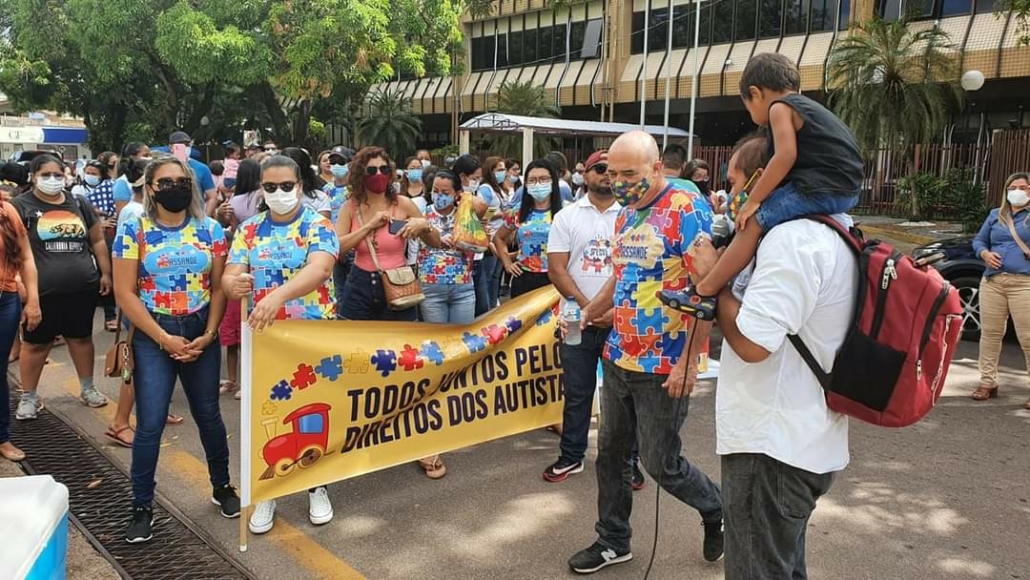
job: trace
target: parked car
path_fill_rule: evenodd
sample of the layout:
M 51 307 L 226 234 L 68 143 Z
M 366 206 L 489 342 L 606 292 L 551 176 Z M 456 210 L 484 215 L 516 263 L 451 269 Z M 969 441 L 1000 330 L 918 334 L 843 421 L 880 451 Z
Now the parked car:
M 980 337 L 979 285 L 986 266 L 982 259 L 974 253 L 972 245 L 975 235 L 965 235 L 934 242 L 914 249 L 911 254 L 913 259 L 918 260 L 943 252 L 945 257 L 933 263 L 934 267 L 957 289 L 964 309 L 962 340 L 978 341 Z

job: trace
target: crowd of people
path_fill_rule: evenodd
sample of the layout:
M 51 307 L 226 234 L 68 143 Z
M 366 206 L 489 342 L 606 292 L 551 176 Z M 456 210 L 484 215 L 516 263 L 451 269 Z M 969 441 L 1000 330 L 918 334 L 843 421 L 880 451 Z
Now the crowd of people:
M 542 472 L 554 484 L 583 471 L 598 364 L 604 369 L 597 465 L 598 501 L 597 542 L 569 559 L 571 569 L 586 574 L 630 559 L 632 492 L 645 486 L 641 465 L 663 489 L 698 511 L 704 529 L 703 558 L 714 562 L 726 554 L 726 578 L 805 578 L 805 528 L 817 501 L 849 461 L 847 418 L 827 409 L 820 384 L 785 338 L 796 333 L 812 345 L 814 358 L 827 367 L 842 342 L 855 298 L 855 257 L 831 229 L 796 217 L 822 213 L 847 222 L 862 179 L 862 156 L 848 128 L 823 106 L 799 94 L 798 69 L 781 55 L 760 54 L 750 60 L 740 82 L 741 97 L 755 124 L 768 129 L 740 142 L 726 168 L 730 192 L 711 192 L 709 167 L 677 145 L 660 152 L 653 136 L 633 131 L 571 166 L 557 151 L 526 165 L 500 157 L 450 156 L 437 168 L 425 149 L 399 162 L 381 147 L 334 147 L 313 156 L 302 148 L 226 142 L 224 159 L 207 165 L 197 159 L 188 134 L 175 131 L 162 148 L 129 142 L 119 155 L 108 151 L 76 169 L 46 152 L 35 156 L 27 166 L 4 166 L 5 200 L 0 207 L 0 349 L 19 361 L 23 390 L 14 418 L 33 420 L 44 404 L 36 392 L 52 346 L 66 343 L 79 378 L 81 403 L 96 408 L 109 403 L 94 385 L 94 310 L 103 307 L 106 330 L 129 333 L 134 360 L 132 380 L 124 380 L 107 438 L 132 450 L 132 513 L 125 540 L 138 543 L 152 538 L 155 475 L 164 428 L 185 420 L 168 411 L 176 381 L 181 383 L 208 462 L 212 501 L 225 517 L 238 517 L 241 503 L 230 480 L 230 455 L 219 395 L 239 396 L 241 325 L 258 330 L 284 319 L 394 321 L 464 324 L 498 306 L 503 295 L 518 296 L 550 284 L 582 310 L 582 338 L 578 344 L 561 344 L 565 400 L 558 459 Z M 1030 364 L 1030 314 L 1010 305 L 1029 292 L 1029 176 L 1010 178 L 1002 207 L 991 214 L 975 243 L 988 266 L 980 295 L 984 322 L 980 364 L 984 382 L 973 398 L 995 396 L 997 358 L 1008 315 L 1012 315 Z M 725 339 L 716 406 L 721 486 L 681 455 L 680 431 L 687 417 L 697 357 L 715 318 Z M 465 201 L 490 240 L 484 252 L 470 251 L 455 243 L 456 214 Z M 417 276 L 426 299 L 410 306 L 388 293 L 380 273 L 406 269 Z M 318 526 L 334 519 L 328 489 L 309 489 L 309 521 Z M 26 457 L 10 440 L 7 391 L 0 396 L 0 455 L 15 462 Z M 727 219 L 738 232 L 721 257 L 710 241 L 714 219 Z M 257 505 L 248 525 L 255 534 L 273 529 L 276 504 L 269 500 Z M 427 478 L 438 479 L 448 472 L 441 455 L 418 460 Z M 683 295 L 685 308 L 663 310 L 661 295 Z M 248 297 L 253 305 L 244 321 L 240 302 Z

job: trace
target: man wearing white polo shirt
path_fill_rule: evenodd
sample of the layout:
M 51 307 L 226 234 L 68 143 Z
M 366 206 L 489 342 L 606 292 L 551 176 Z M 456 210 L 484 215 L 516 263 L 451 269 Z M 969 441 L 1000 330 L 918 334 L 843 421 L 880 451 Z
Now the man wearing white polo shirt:
M 588 194 L 558 212 L 551 226 L 548 243 L 549 278 L 562 295 L 562 308 L 567 296 L 573 296 L 581 308 L 590 302 L 612 276 L 612 240 L 614 236 L 616 218 L 622 206 L 614 200 L 607 171 L 607 150 L 593 152 L 584 165 L 584 185 Z M 549 482 L 562 482 L 574 473 L 582 473 L 596 385 L 596 370 L 612 324 L 610 312 L 608 317 L 595 320 L 583 331 L 581 344 L 572 346 L 562 343 L 560 349 L 564 372 L 564 395 L 565 399 L 559 459 L 545 470 L 542 477 Z M 643 476 L 635 466 L 633 484 L 643 485 Z

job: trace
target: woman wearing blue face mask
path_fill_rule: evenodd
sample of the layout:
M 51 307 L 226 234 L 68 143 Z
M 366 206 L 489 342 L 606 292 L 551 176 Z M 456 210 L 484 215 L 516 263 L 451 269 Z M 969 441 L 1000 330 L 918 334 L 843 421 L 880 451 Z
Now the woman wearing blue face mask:
M 423 182 L 424 170 L 421 160 L 416 157 L 410 157 L 406 160 L 401 181 L 401 192 L 411 199 L 423 214 L 427 212 L 428 201 L 425 194 L 425 187 Z M 421 245 L 418 239 L 408 240 L 407 261 L 409 265 L 416 266 Z
M 494 248 L 506 248 L 511 234 L 516 233 L 520 251 L 514 263 L 505 251 L 498 254 L 506 271 L 512 275 L 511 294 L 512 298 L 550 284 L 548 277 L 547 242 L 553 216 L 562 208 L 558 173 L 547 160 L 539 159 L 529 164 L 525 176 L 525 185 L 522 199 L 506 213 L 505 224 L 495 233 Z
M 421 313 L 424 322 L 437 323 L 464 324 L 471 322 L 475 315 L 475 290 L 472 278 L 472 271 L 474 254 L 457 248 L 452 243 L 457 204 L 463 197 L 470 194 L 461 191 L 460 182 L 455 174 L 449 171 L 440 171 L 434 177 L 432 189 L 433 204 L 426 210 L 426 218 L 431 226 L 439 232 L 443 245 L 438 248 L 423 246 L 420 250 L 417 260 L 420 266 L 419 276 L 426 299 L 421 305 Z M 472 196 L 474 210 L 481 219 L 487 210 L 487 204 L 477 197 Z
M 504 208 L 508 207 L 511 196 L 503 187 L 507 179 L 507 169 L 505 159 L 496 155 L 486 159 L 484 166 L 484 182 L 480 187 L 480 197 L 491 201 L 484 225 L 489 239 L 492 240 L 497 231 L 504 223 Z M 484 257 L 480 271 L 481 284 L 486 288 L 486 305 L 477 304 L 477 315 L 483 313 L 478 311 L 480 306 L 484 306 L 483 312 L 499 305 L 499 295 L 500 279 L 503 268 L 497 255 L 501 251 L 493 247 L 492 242 L 489 251 Z

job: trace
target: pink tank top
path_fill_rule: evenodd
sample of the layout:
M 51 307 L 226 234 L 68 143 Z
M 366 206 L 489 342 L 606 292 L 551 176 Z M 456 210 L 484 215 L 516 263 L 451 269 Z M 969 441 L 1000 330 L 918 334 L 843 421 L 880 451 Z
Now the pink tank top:
M 407 241 L 390 233 L 388 225 L 378 229 L 366 238 L 370 242 L 375 240 L 377 256 L 380 266 L 385 270 L 393 269 L 406 265 Z M 355 264 L 360 268 L 368 272 L 375 272 L 376 268 L 372 260 L 367 243 L 363 240 L 355 247 Z M 353 214 L 351 227 L 354 232 L 361 227 L 357 218 L 357 212 L 360 208 L 355 208 L 355 213 Z

